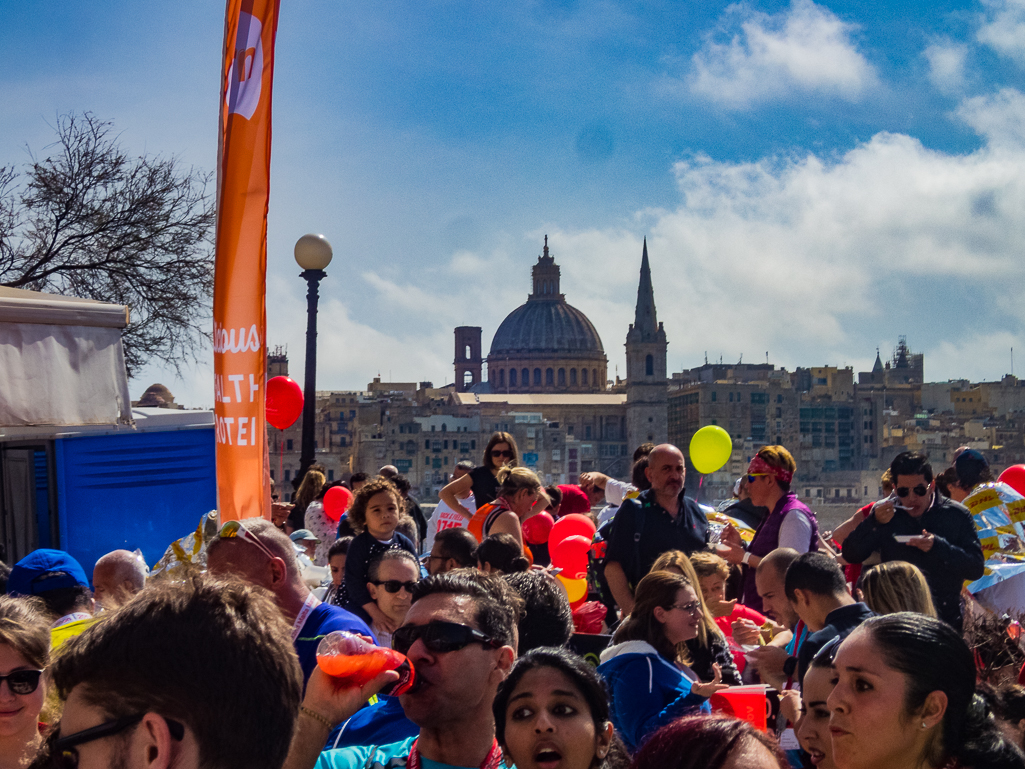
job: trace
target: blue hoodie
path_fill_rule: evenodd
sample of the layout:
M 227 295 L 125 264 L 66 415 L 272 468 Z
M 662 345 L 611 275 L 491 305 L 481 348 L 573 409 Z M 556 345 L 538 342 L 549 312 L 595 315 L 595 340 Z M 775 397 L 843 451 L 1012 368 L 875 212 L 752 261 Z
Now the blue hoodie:
M 617 731 L 629 750 L 633 753 L 656 730 L 682 716 L 702 711 L 711 712 L 706 698 L 690 691 L 693 682 L 682 670 L 659 655 L 656 649 L 645 641 L 628 641 L 608 648 L 601 655 L 601 664 L 597 669 L 607 683 L 611 694 L 611 717 Z

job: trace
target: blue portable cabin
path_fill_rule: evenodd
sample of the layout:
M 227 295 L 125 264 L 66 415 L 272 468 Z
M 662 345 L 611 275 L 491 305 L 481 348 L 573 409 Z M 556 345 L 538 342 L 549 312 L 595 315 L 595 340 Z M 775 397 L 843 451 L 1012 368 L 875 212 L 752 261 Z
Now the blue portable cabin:
M 0 431 L 0 534 L 8 563 L 13 563 L 38 547 L 54 547 L 70 552 L 90 575 L 96 559 L 113 549 L 141 550 L 149 566 L 161 557 L 170 543 L 194 531 L 202 515 L 216 507 L 213 413 L 209 411 L 191 411 L 156 408 L 132 408 L 133 426 L 34 427 Z

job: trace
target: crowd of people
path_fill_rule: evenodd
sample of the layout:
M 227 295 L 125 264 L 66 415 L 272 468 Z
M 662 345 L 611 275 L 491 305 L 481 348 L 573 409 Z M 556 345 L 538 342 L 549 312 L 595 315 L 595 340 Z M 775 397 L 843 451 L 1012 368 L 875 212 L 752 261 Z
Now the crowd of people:
M 1025 769 L 1025 672 L 1020 627 L 995 617 L 1001 667 L 982 662 L 992 656 L 964 638 L 977 612 L 961 585 L 983 574 L 983 551 L 970 513 L 953 497 L 990 481 L 975 452 L 954 464 L 940 488 L 925 455 L 901 453 L 886 471 L 887 495 L 829 533 L 790 489 L 797 463 L 783 446 L 765 446 L 752 458 L 726 518 L 685 495 L 686 466 L 682 452 L 671 444 L 639 446 L 629 482 L 587 472 L 574 484 L 547 487 L 520 459 L 510 434 L 494 433 L 479 466 L 460 463 L 432 515 L 426 517 L 395 467 L 347 479 L 352 501 L 341 521 L 328 516 L 324 501 L 332 485 L 316 467 L 307 472 L 290 504 L 277 497 L 270 518 L 225 522 L 188 567 L 150 577 L 140 554 L 118 549 L 97 560 L 91 578 L 68 552 L 38 549 L 2 572 L 7 594 L 0 597 L 0 769 L 11 767 L 421 769 L 666 769 Z M 332 677 L 318 663 L 318 647 L 335 630 L 399 652 L 411 667 L 412 685 L 387 695 L 401 674 L 390 668 L 369 679 Z M 572 596 L 544 536 L 567 515 L 594 521 L 585 595 Z M 529 524 L 544 513 L 547 526 Z

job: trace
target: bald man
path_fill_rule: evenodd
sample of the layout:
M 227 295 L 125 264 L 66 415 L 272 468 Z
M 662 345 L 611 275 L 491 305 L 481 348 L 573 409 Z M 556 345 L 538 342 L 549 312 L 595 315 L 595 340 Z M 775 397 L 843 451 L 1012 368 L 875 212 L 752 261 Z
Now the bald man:
M 216 576 L 237 576 L 249 583 L 265 588 L 273 594 L 276 604 L 292 627 L 292 639 L 303 671 L 304 683 L 316 668 L 316 651 L 321 639 L 332 631 L 339 630 L 373 637 L 371 630 L 361 619 L 340 607 L 322 603 L 311 592 L 302 579 L 294 545 L 286 535 L 265 519 L 245 519 L 246 537 L 217 535 L 207 547 L 207 567 Z
M 143 589 L 146 577 L 146 568 L 139 556 L 127 550 L 119 549 L 106 554 L 99 559 L 94 566 L 92 578 L 95 601 L 107 611 L 113 611 Z
M 625 500 L 617 513 L 608 544 L 605 565 L 605 577 L 616 601 L 625 615 L 633 609 L 633 589 L 662 552 L 680 550 L 687 554 L 704 549 L 708 540 L 708 523 L 704 513 L 695 501 L 684 496 L 685 466 L 682 451 L 670 444 L 661 444 L 650 452 L 645 474 L 652 486 L 634 499 Z

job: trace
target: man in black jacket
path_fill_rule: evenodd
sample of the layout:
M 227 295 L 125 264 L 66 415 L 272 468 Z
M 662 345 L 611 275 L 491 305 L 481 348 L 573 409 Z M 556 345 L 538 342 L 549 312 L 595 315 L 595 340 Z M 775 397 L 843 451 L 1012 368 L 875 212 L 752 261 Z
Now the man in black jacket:
M 824 645 L 836 638 L 844 639 L 863 622 L 874 615 L 866 604 L 856 602 L 847 589 L 844 572 L 834 558 L 821 553 L 812 552 L 802 554 L 788 568 L 785 578 L 785 590 L 787 598 L 798 616 L 807 626 L 811 632 L 801 646 L 798 656 L 798 681 L 802 681 L 813 657 Z
M 904 452 L 895 457 L 890 467 L 895 486 L 896 501 L 891 497 L 877 502 L 866 519 L 843 542 L 843 557 L 850 563 L 861 563 L 877 550 L 883 562 L 901 560 L 917 565 L 924 573 L 940 618 L 960 631 L 963 623 L 960 593 L 963 582 L 980 578 L 984 571 L 984 557 L 974 522 L 967 508 L 937 493 L 928 457 L 920 453 Z
M 661 444 L 650 452 L 645 473 L 652 487 L 635 498 L 625 500 L 616 515 L 608 543 L 605 561 L 605 576 L 614 598 L 625 616 L 633 609 L 633 589 L 659 556 L 669 550 L 682 550 L 686 555 L 705 548 L 708 540 L 708 523 L 705 514 L 694 500 L 684 496 L 685 467 L 683 454 L 678 448 L 669 444 Z

